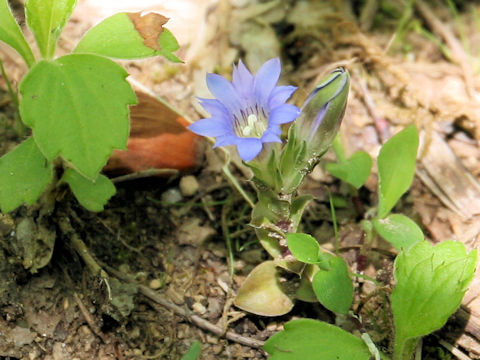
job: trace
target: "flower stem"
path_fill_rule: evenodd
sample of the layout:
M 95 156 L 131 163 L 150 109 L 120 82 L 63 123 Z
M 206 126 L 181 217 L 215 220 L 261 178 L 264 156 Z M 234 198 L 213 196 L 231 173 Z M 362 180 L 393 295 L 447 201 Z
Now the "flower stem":
M 241 195 L 249 205 L 253 208 L 255 204 L 254 203 L 253 201 L 238 182 L 231 172 L 228 166 L 229 165 L 229 161 L 227 161 L 225 165 L 221 168 L 224 174 L 227 178 L 231 184 Z
M 340 163 L 344 163 L 347 161 L 344 148 L 341 142 L 340 135 L 341 134 L 337 134 L 332 144 L 332 148 L 339 162 Z
M 17 135 L 21 136 L 25 134 L 27 129 L 21 120 L 19 110 L 19 100 L 17 92 L 14 89 L 9 78 L 6 73 L 4 65 L 2 60 L 0 60 L 0 71 L 2 76 L 5 80 L 8 90 L 9 94 L 14 105 L 16 109 L 15 120 L 15 125 L 14 127 L 17 133 Z
M 393 360 L 411 360 L 416 346 L 419 338 L 404 339 L 403 337 L 396 336 L 395 340 L 394 349 L 394 355 Z

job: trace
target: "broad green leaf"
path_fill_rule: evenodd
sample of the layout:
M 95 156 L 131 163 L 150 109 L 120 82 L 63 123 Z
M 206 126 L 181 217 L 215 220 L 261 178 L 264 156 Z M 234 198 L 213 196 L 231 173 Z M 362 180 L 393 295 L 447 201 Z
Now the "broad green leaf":
M 409 188 L 414 177 L 416 159 L 418 144 L 418 132 L 415 125 L 411 125 L 406 128 L 389 139 L 381 148 L 378 158 L 378 169 L 379 183 L 378 181 L 379 193 L 378 217 L 383 218 L 390 212 L 400 198 Z
M 53 57 L 58 39 L 65 25 L 72 13 L 77 0 L 27 0 L 25 4 L 25 13 L 27 23 L 34 35 L 38 46 L 43 57 L 49 59 Z
M 67 169 L 62 176 L 62 181 L 68 183 L 75 196 L 82 206 L 91 211 L 98 212 L 103 210 L 106 203 L 116 192 L 115 186 L 113 184 L 108 178 L 103 175 L 99 174 L 94 181 L 88 179 L 81 175 L 73 169 Z
M 394 273 L 396 284 L 391 297 L 391 304 L 393 312 L 396 332 L 395 345 L 395 358 L 406 355 L 406 348 L 413 348 L 417 338 L 428 334 L 442 327 L 459 306 L 469 284 L 473 278 L 477 260 L 477 253 L 475 249 L 468 254 L 465 247 L 461 242 L 447 241 L 436 246 L 424 241 L 413 246 L 409 251 L 401 253 L 395 260 Z
M 181 360 L 194 360 L 198 359 L 201 353 L 201 343 L 198 341 L 194 341 L 190 347 L 187 353 L 183 356 Z
M 330 172 L 334 176 L 350 184 L 358 189 L 364 185 L 370 173 L 372 162 L 371 158 L 368 153 L 362 151 L 358 151 L 352 155 L 349 159 L 344 162 L 338 163 L 330 163 L 326 164 L 326 170 Z
M 266 341 L 264 348 L 270 355 L 269 359 L 274 360 L 296 360 L 300 359 L 311 360 L 369 360 L 371 355 L 366 344 L 360 339 L 340 328 L 327 323 L 310 319 L 298 319 L 286 323 L 283 331 L 278 332 Z
M 343 259 L 339 257 L 332 257 L 330 260 L 330 268 L 328 271 L 321 269 L 314 275 L 312 283 L 313 289 L 320 303 L 328 309 L 334 312 L 346 314 L 350 308 L 353 300 L 353 285 L 349 275 L 347 265 Z
M 30 68 L 34 64 L 35 60 L 34 56 L 31 49 L 25 39 L 18 24 L 13 16 L 8 4 L 7 0 L 0 0 L 0 41 L 4 42 L 16 50 L 20 54 Z
M 12 211 L 23 203 L 31 205 L 38 199 L 48 184 L 52 181 L 53 175 L 52 164 L 46 160 L 34 142 L 33 138 L 29 138 L 5 155 L 0 158 L 0 207 L 3 213 Z
M 424 240 L 424 236 L 422 231 L 416 223 L 409 218 L 401 214 L 391 214 L 383 219 L 374 219 L 373 222 L 374 227 L 380 236 L 392 244 L 399 251 L 403 250 L 407 251 L 413 245 Z
M 40 61 L 29 72 L 20 85 L 20 91 L 22 95 L 20 110 L 23 121 L 32 128 L 35 141 L 46 158 L 50 161 L 59 155 L 72 164 L 82 175 L 94 180 L 98 173 L 105 164 L 113 149 L 125 149 L 129 131 L 128 105 L 137 103 L 135 95 L 125 78 L 128 74 L 121 66 L 101 56 L 82 54 L 74 54 L 59 58 L 54 61 Z
M 234 302 L 235 305 L 241 309 L 262 316 L 278 316 L 286 314 L 292 309 L 293 305 L 292 299 L 295 294 L 287 294 L 280 280 L 280 275 L 274 261 L 265 261 L 253 269 L 240 288 Z
M 136 59 L 162 55 L 171 61 L 178 62 L 182 62 L 172 53 L 179 48 L 178 43 L 175 38 L 168 29 L 162 27 L 169 20 L 158 13 L 150 13 L 142 16 L 138 13 L 118 13 L 106 19 L 102 22 L 88 31 L 78 44 L 74 52 L 79 53 L 92 53 L 109 57 L 123 59 Z
M 287 243 L 288 247 L 292 254 L 300 261 L 309 264 L 313 264 L 318 262 L 320 247 L 318 243 L 315 238 L 310 235 L 301 233 L 289 233 L 286 235 Z

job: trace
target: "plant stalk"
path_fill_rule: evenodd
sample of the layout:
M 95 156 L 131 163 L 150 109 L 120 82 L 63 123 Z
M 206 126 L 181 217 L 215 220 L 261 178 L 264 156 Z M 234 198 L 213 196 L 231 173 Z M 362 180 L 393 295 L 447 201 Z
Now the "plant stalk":
M 396 336 L 395 340 L 394 349 L 394 353 L 393 360 L 411 360 L 413 355 L 415 351 L 415 348 L 418 342 L 418 338 L 405 339 L 401 337 Z

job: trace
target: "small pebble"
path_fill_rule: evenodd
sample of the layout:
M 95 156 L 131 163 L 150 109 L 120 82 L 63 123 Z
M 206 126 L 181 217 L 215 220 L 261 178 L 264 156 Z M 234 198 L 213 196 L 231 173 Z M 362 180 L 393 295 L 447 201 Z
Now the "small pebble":
M 199 302 L 195 302 L 192 306 L 192 310 L 198 314 L 202 315 L 206 313 L 207 311 L 206 307 L 200 303 Z
M 278 328 L 278 324 L 276 322 L 272 322 L 266 326 L 266 329 L 270 331 L 276 331 Z
M 199 187 L 198 181 L 197 180 L 194 176 L 190 175 L 181 178 L 179 184 L 180 191 L 182 195 L 188 197 L 192 196 L 198 191 Z
M 129 274 L 131 270 L 130 271 L 130 266 L 128 264 L 124 263 L 125 264 L 121 264 L 118 269 L 121 272 L 125 274 Z
M 219 340 L 218 337 L 209 335 L 207 333 L 206 340 L 209 344 L 218 344 Z
M 212 348 L 212 352 L 216 355 L 220 355 L 218 354 L 222 353 L 223 349 L 223 345 L 218 344 L 220 345 L 214 345 Z
M 163 287 L 164 283 L 159 279 L 153 279 L 149 282 L 149 286 L 152 290 L 156 290 L 162 287 Z
M 162 202 L 171 203 L 176 203 L 181 201 L 182 199 L 182 195 L 178 189 L 176 188 L 171 188 L 162 193 L 161 198 Z

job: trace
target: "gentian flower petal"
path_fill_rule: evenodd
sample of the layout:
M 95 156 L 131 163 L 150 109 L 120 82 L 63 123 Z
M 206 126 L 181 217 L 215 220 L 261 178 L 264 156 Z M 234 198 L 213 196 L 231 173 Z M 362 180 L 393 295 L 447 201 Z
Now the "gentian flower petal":
M 269 123 L 276 125 L 284 124 L 291 122 L 297 118 L 300 113 L 300 111 L 296 106 L 288 104 L 283 104 L 275 108 L 270 112 Z
M 280 143 L 282 142 L 279 136 L 281 134 L 277 134 L 271 131 L 266 130 L 260 141 L 264 142 L 262 143 L 271 142 L 275 142 Z
M 278 106 L 284 104 L 292 95 L 296 90 L 298 88 L 294 86 L 278 86 L 273 90 L 271 94 L 268 102 L 268 106 L 272 109 L 273 109 Z
M 227 120 L 230 116 L 230 115 L 226 107 L 218 100 L 214 99 L 198 98 L 199 101 L 203 108 L 213 117 L 225 117 Z
M 233 133 L 233 131 L 230 124 L 223 120 L 218 118 L 208 118 L 199 120 L 192 124 L 188 126 L 188 129 L 197 134 L 204 136 L 209 136 L 213 137 L 220 136 L 231 133 Z
M 243 100 L 249 100 L 253 96 L 252 92 L 254 80 L 253 76 L 240 59 L 238 66 L 233 66 L 232 84 L 242 99 Z
M 227 80 L 221 76 L 217 74 L 208 74 L 206 79 L 208 88 L 213 95 L 228 109 L 231 114 L 233 114 L 238 111 L 241 107 L 241 103 L 238 94 L 232 84 Z
M 256 138 L 239 138 L 237 144 L 237 149 L 240 156 L 244 161 L 249 161 L 255 158 L 261 151 L 263 146 L 261 140 Z
M 254 77 L 241 61 L 233 68 L 232 83 L 217 74 L 207 74 L 207 86 L 216 99 L 199 99 L 205 110 L 211 114 L 210 118 L 200 120 L 189 126 L 190 130 L 200 135 L 217 137 L 214 147 L 235 145 L 240 156 L 244 161 L 250 161 L 259 155 L 265 142 L 281 142 L 282 124 L 293 121 L 299 114 L 299 109 L 295 106 L 284 103 L 297 88 L 293 86 L 276 86 L 281 70 L 280 60 L 276 58 L 268 61 L 261 67 Z
M 260 68 L 255 77 L 254 84 L 254 95 L 260 105 L 264 106 L 268 106 L 268 100 L 275 86 L 279 79 L 281 70 L 281 66 L 279 58 L 275 58 L 270 60 L 269 60 Z
M 238 137 L 235 135 L 225 135 L 217 137 L 216 142 L 213 147 L 215 148 L 218 147 L 232 145 L 236 145 L 238 141 Z

